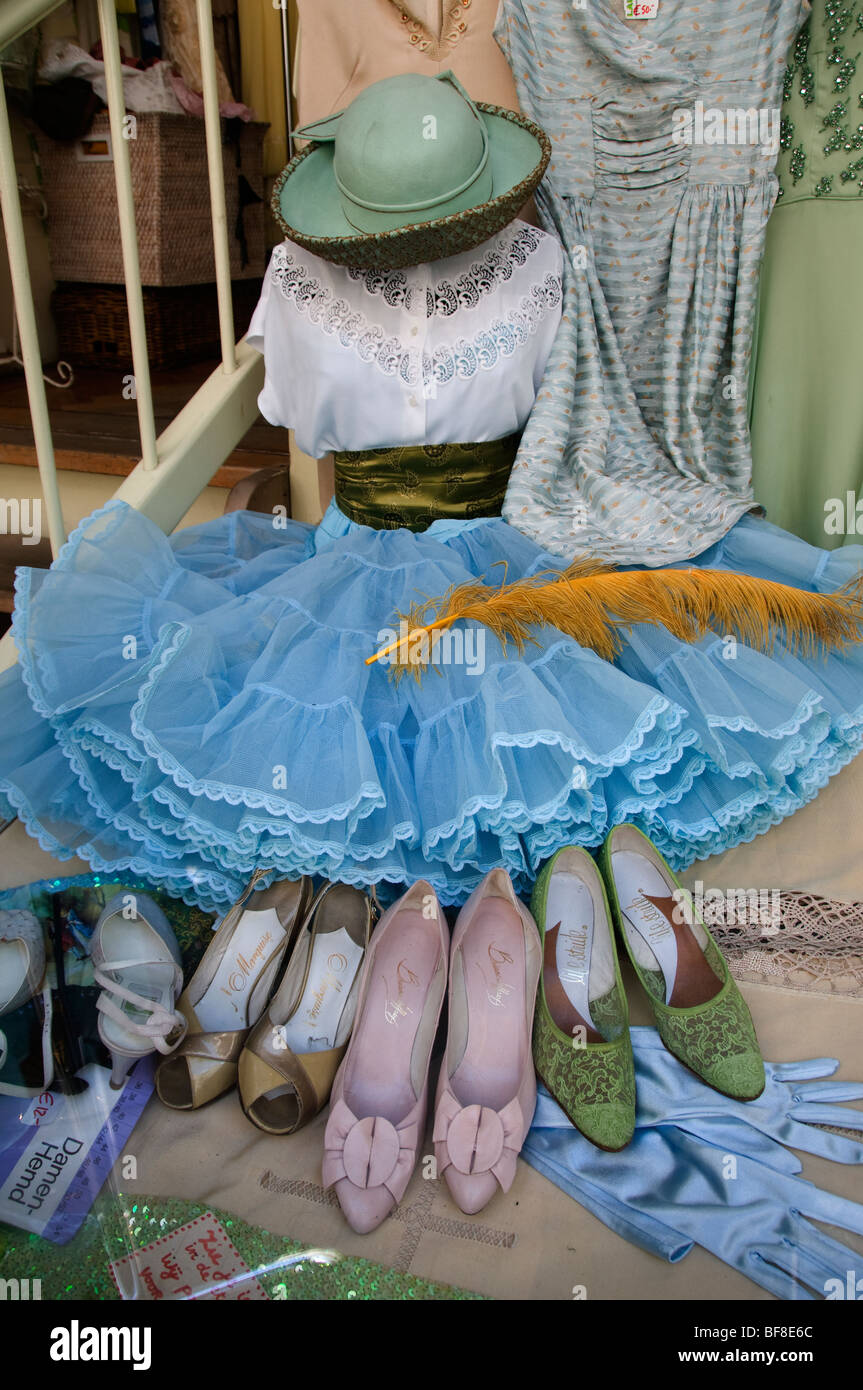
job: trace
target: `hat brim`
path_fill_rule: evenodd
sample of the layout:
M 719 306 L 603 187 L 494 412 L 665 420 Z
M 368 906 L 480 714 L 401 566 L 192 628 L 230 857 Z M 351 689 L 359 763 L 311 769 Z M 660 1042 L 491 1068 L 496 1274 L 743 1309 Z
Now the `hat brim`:
M 538 185 L 550 160 L 551 146 L 548 137 L 537 125 L 521 114 L 483 103 L 476 103 L 488 130 L 493 196 L 475 206 L 391 230 L 359 233 L 346 217 L 333 170 L 334 146 L 330 143 L 312 144 L 301 152 L 284 168 L 273 189 L 272 210 L 287 238 L 329 261 L 364 269 L 397 269 L 447 257 L 481 244 L 513 220 Z

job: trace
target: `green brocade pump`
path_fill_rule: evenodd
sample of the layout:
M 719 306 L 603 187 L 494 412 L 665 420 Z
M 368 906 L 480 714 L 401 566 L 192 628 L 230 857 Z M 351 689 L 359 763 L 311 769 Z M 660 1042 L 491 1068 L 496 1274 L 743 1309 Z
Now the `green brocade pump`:
M 551 858 L 538 876 L 531 900 L 531 912 L 539 927 L 543 944 L 543 965 L 534 1020 L 533 1057 L 538 1076 L 576 1128 L 597 1147 L 610 1151 L 622 1150 L 631 1140 L 635 1126 L 635 1079 L 627 1003 L 621 979 L 608 901 L 602 881 L 592 857 L 581 847 L 565 847 Z
M 758 1098 L 765 1086 L 765 1070 L 750 1012 L 722 956 L 687 891 L 683 889 L 657 848 L 633 825 L 616 826 L 601 850 L 600 864 L 609 892 L 614 917 L 635 970 L 648 995 L 660 1037 L 667 1049 L 710 1087 L 741 1102 Z

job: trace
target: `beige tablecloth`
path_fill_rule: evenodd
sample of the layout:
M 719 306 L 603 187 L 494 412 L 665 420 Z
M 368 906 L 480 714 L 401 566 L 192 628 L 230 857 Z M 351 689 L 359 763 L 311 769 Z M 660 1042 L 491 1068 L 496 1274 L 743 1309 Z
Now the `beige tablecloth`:
M 575 1286 L 584 1286 L 589 1299 L 765 1299 L 771 1296 L 699 1248 L 673 1268 L 629 1245 L 522 1161 L 511 1193 L 498 1195 L 482 1214 L 468 1218 L 453 1205 L 442 1181 L 425 1177 L 420 1163 L 398 1212 L 371 1236 L 358 1237 L 349 1230 L 334 1199 L 320 1189 L 320 1169 L 324 1115 L 293 1139 L 265 1137 L 245 1120 L 234 1093 L 197 1113 L 172 1112 L 152 1098 L 126 1148 L 137 1160 L 137 1181 L 117 1183 L 123 1191 L 180 1197 L 220 1206 L 271 1231 L 313 1245 L 367 1258 L 431 1280 L 457 1284 L 497 1298 L 570 1299 Z M 691 886 L 698 878 L 708 887 L 799 889 L 849 901 L 863 901 L 863 859 L 860 827 L 863 822 L 863 758 L 858 758 L 806 808 L 752 843 L 693 866 L 684 877 Z M 863 999 L 816 996 L 767 985 L 744 985 L 766 1058 L 784 1060 L 829 1055 L 842 1059 L 842 1076 L 863 1080 Z M 0 836 L 0 887 L 88 870 L 81 862 L 55 863 L 15 823 Z M 806 1156 L 804 1176 L 836 1192 L 863 1201 L 863 1172 Z M 646 1004 L 634 981 L 627 977 L 634 1022 L 650 1022 Z M 863 1239 L 839 1233 L 840 1238 L 863 1253 Z M 428 1132 L 421 1153 L 433 1152 Z
M 321 1189 L 320 1169 L 325 1114 L 297 1136 L 279 1139 L 263 1135 L 247 1122 L 233 1093 L 196 1113 L 171 1112 L 153 1097 L 126 1147 L 137 1160 L 138 1181 L 119 1184 L 123 1193 L 181 1197 L 223 1208 L 270 1231 L 319 1248 L 366 1258 L 430 1280 L 454 1284 L 500 1299 L 572 1300 L 574 1287 L 583 1286 L 588 1299 L 769 1299 L 770 1295 L 699 1248 L 673 1267 L 627 1243 L 521 1160 L 511 1192 L 499 1194 L 478 1216 L 464 1216 L 452 1202 L 443 1180 L 425 1177 L 421 1159 L 397 1213 L 369 1236 L 356 1236 L 347 1225 L 334 1198 Z M 766 1058 L 787 1060 L 831 1054 L 842 1058 L 842 1077 L 863 1078 L 863 1001 L 820 998 L 763 986 L 744 986 Z M 804 1176 L 836 1192 L 863 1202 L 863 1172 L 804 1155 Z M 626 980 L 636 1022 L 650 1021 L 632 978 Z M 834 1233 L 844 1241 L 863 1253 L 863 1238 Z M 420 1153 L 433 1154 L 429 1127 Z

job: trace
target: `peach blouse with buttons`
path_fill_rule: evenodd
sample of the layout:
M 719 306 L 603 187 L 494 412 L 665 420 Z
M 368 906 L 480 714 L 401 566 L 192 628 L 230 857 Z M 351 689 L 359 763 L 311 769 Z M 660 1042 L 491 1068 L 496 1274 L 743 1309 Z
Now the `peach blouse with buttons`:
M 519 110 L 514 81 L 506 60 L 492 33 L 500 0 L 412 0 L 409 5 L 387 0 L 298 0 L 299 22 L 294 70 L 294 91 L 297 122 L 303 124 L 317 120 L 348 105 L 367 86 L 384 78 L 408 72 L 431 75 L 451 69 L 474 99 Z

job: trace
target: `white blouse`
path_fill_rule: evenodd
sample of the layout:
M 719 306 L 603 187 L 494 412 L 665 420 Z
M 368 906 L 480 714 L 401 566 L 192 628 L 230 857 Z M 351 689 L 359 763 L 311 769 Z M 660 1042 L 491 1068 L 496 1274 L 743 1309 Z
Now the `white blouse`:
M 409 445 L 489 441 L 522 429 L 534 402 L 561 316 L 562 250 L 556 237 L 517 220 L 493 238 L 470 251 L 408 269 L 385 272 L 350 269 L 322 259 L 287 241 L 275 247 L 246 339 L 265 357 L 265 383 L 257 402 L 267 422 L 294 429 L 298 446 L 313 458 L 340 451 Z

